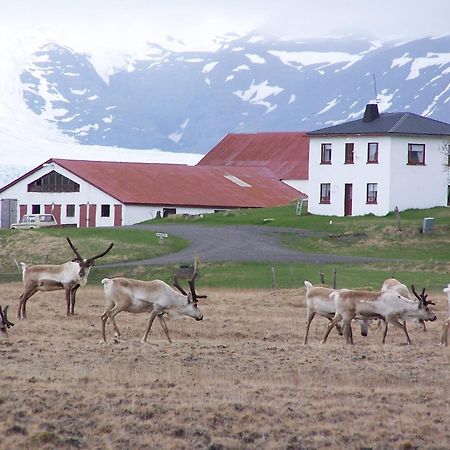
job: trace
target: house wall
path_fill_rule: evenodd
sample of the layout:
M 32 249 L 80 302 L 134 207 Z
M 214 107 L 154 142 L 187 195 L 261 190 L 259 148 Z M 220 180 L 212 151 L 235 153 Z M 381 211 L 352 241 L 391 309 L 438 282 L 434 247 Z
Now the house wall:
M 447 156 L 442 153 L 443 139 L 435 137 L 381 136 L 357 136 L 353 137 L 311 137 L 310 144 L 309 171 L 310 176 L 308 209 L 312 214 L 344 216 L 344 192 L 346 183 L 353 184 L 352 215 L 373 214 L 379 216 L 384 215 L 398 207 L 400 211 L 409 208 L 424 208 L 447 205 L 447 169 L 445 165 Z M 425 144 L 425 165 L 408 165 L 408 143 Z M 378 142 L 378 164 L 367 164 L 367 151 L 369 142 Z M 320 204 L 320 183 L 331 183 L 331 195 L 330 204 Z M 332 143 L 331 164 L 321 164 L 321 143 Z M 367 183 L 378 183 L 377 204 L 367 204 Z M 345 164 L 345 142 L 354 142 L 354 164 Z
M 397 137 L 392 140 L 396 142 L 391 155 L 391 166 L 396 169 L 392 171 L 391 178 L 391 189 L 389 210 L 394 210 L 396 206 L 401 210 L 412 208 L 417 208 L 419 209 L 447 205 L 447 192 L 448 176 L 447 153 L 443 151 L 443 145 L 449 140 L 444 140 L 440 137 L 429 137 L 425 138 L 411 137 Z M 409 143 L 420 144 L 425 144 L 425 166 L 418 165 L 416 166 L 407 164 L 407 149 Z
M 183 214 L 195 215 L 212 213 L 216 210 L 221 208 L 210 208 L 204 207 L 200 208 L 180 206 L 160 206 L 138 205 L 126 205 L 124 216 L 124 220 L 128 226 L 128 224 L 133 224 L 156 218 L 158 211 L 162 218 L 164 208 L 172 208 L 176 210 L 176 214 L 184 215 Z

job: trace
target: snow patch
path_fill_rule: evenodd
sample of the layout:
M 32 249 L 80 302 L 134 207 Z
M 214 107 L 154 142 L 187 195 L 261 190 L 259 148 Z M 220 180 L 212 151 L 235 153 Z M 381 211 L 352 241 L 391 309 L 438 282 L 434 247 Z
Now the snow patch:
M 265 106 L 267 110 L 266 112 L 270 112 L 274 110 L 278 105 L 273 105 L 264 99 L 273 95 L 277 95 L 285 89 L 278 86 L 270 86 L 268 80 L 258 84 L 255 84 L 255 80 L 253 79 L 249 88 L 246 91 L 240 90 L 235 91 L 232 93 L 242 99 L 241 100 L 249 102 L 251 104 L 255 104 Z
M 245 54 L 245 55 L 252 63 L 257 64 L 265 64 L 266 62 L 266 60 L 260 56 L 255 54 Z
M 212 71 L 218 63 L 216 60 L 216 62 L 206 63 L 202 70 L 202 73 L 208 73 Z

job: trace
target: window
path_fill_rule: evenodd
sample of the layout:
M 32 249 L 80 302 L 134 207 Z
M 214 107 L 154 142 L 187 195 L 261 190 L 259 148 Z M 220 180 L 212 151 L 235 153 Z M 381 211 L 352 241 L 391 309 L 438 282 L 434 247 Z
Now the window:
M 345 146 L 345 164 L 353 164 L 354 162 L 354 143 L 346 143 Z
M 325 144 L 321 144 L 321 164 L 331 164 L 331 154 L 332 144 L 330 143 L 323 143 Z
M 80 188 L 79 184 L 60 174 L 55 171 L 51 171 L 51 172 L 36 180 L 29 184 L 28 185 L 28 192 L 79 192 Z
M 75 217 L 75 205 L 73 204 L 68 204 L 66 207 L 66 217 Z
M 101 217 L 110 217 L 110 205 L 106 204 L 102 204 L 101 207 Z
M 40 212 L 40 204 L 33 204 L 32 207 L 32 214 L 40 214 L 41 210 Z
M 368 143 L 368 148 L 367 163 L 369 164 L 378 163 L 378 143 Z
M 450 206 L 450 185 L 448 185 L 447 196 L 447 206 Z
M 323 204 L 329 204 L 330 202 L 330 187 L 331 187 L 330 183 L 324 183 L 320 185 L 320 203 Z
M 368 183 L 367 186 L 367 204 L 376 204 L 377 202 L 377 183 Z
M 411 165 L 425 165 L 425 144 L 408 144 L 408 164 Z

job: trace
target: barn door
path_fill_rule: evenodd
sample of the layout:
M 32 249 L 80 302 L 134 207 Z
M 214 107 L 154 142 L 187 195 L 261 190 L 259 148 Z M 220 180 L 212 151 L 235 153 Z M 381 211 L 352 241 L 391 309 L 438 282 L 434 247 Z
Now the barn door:
M 121 204 L 117 204 L 115 205 L 114 206 L 114 226 L 121 226 L 122 224 L 122 206 Z
M 80 207 L 80 215 L 79 213 L 80 219 L 79 226 L 80 228 L 87 227 L 87 205 L 85 204 L 81 204 Z

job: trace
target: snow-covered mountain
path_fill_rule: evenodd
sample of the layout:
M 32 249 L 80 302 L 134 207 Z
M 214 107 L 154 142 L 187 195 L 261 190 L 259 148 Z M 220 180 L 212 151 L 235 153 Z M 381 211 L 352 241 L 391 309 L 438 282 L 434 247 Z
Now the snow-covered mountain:
M 374 42 L 368 39 L 349 37 L 297 40 L 268 38 L 257 33 L 241 36 L 231 34 L 218 39 L 216 51 L 187 51 L 181 42 L 172 39 L 163 44 L 147 43 L 136 51 L 78 52 L 61 43 L 50 43 L 43 39 L 14 39 L 0 33 L 0 185 L 50 157 L 184 163 L 194 164 L 227 133 L 265 131 L 307 131 L 360 117 L 367 102 L 374 99 L 376 90 L 381 111 L 409 111 L 443 121 L 450 122 L 450 36 L 433 37 L 403 42 Z
M 167 151 L 205 153 L 229 132 L 280 131 L 306 131 L 360 117 L 366 104 L 375 97 L 376 88 L 381 111 L 409 111 L 444 121 L 450 122 L 450 35 L 404 42 L 377 43 L 361 38 L 328 38 L 297 41 L 265 38 L 255 33 L 244 37 L 230 36 L 214 52 L 172 51 L 155 44 L 148 44 L 145 52 L 139 56 L 125 55 L 108 64 L 94 55 L 81 54 L 61 45 L 49 43 L 33 53 L 20 75 L 26 105 L 36 115 L 54 124 L 67 136 L 82 144 L 116 146 L 127 148 L 159 148 Z

